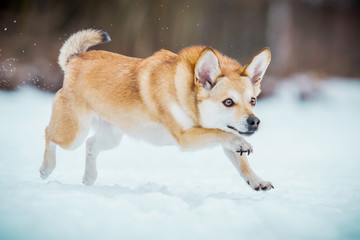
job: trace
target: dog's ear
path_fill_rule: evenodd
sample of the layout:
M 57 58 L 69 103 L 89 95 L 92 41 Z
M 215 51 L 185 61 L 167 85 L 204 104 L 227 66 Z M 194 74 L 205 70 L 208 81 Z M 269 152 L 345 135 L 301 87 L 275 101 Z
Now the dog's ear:
M 203 88 L 207 90 L 211 90 L 215 85 L 216 84 L 216 80 L 221 74 L 221 72 L 218 59 L 214 51 L 210 48 L 205 48 L 200 55 L 195 66 L 195 81 L 201 84 Z
M 254 86 L 260 88 L 260 83 L 270 63 L 271 59 L 271 53 L 269 48 L 266 48 L 261 51 L 253 58 L 249 64 L 245 66 L 242 75 L 248 76 Z

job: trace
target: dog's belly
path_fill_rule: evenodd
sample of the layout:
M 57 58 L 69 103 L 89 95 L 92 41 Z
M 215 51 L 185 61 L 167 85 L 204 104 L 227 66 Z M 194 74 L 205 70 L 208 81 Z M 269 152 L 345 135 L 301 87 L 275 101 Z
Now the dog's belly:
M 102 117 L 95 113 L 94 113 L 92 118 L 91 127 L 98 131 L 102 129 L 104 123 L 109 124 L 120 129 L 122 133 L 123 133 L 135 139 L 142 140 L 152 144 L 161 146 L 176 145 L 177 143 L 175 139 L 172 135 L 164 126 L 159 123 L 142 118 L 140 122 L 138 116 L 130 121 L 131 117 L 127 116 L 124 118 L 115 118 L 111 121 L 107 120 L 108 118 Z
M 140 139 L 149 143 L 156 145 L 163 146 L 172 145 L 176 145 L 177 143 L 176 141 L 169 131 L 164 127 L 161 124 L 153 122 L 146 122 L 148 123 L 143 123 L 141 127 L 136 129 L 132 129 L 124 132 L 128 135 L 136 139 Z

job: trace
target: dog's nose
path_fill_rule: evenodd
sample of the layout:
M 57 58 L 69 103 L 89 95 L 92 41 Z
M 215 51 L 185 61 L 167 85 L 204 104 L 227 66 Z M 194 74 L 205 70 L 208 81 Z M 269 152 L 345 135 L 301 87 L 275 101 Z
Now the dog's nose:
M 247 118 L 247 120 L 249 131 L 256 131 L 260 123 L 260 121 L 257 117 L 251 116 Z

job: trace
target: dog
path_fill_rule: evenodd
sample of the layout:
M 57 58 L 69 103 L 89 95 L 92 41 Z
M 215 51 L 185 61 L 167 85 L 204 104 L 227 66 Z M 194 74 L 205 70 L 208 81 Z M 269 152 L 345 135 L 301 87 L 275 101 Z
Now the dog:
M 221 144 L 226 155 L 231 161 L 245 181 L 252 189 L 266 191 L 274 187 L 271 182 L 262 180 L 250 167 L 246 156 L 253 151 L 252 146 L 244 140 L 243 136 L 251 135 L 257 131 L 260 121 L 252 112 L 261 89 L 260 84 L 271 59 L 270 48 L 263 49 L 245 66 L 213 49 L 205 46 L 193 46 L 184 49 L 177 54 L 166 50 L 161 50 L 144 59 L 130 57 L 106 51 L 95 50 L 87 51 L 91 46 L 111 41 L 109 35 L 101 30 L 87 29 L 73 34 L 63 45 L 60 51 L 58 62 L 64 73 L 63 87 L 56 93 L 53 103 L 50 124 L 45 128 L 46 143 L 44 159 L 39 173 L 44 180 L 50 175 L 56 166 L 55 152 L 57 144 L 65 149 L 74 149 L 81 145 L 87 137 L 90 127 L 94 129 L 95 134 L 86 140 L 86 163 L 83 184 L 92 185 L 97 177 L 96 159 L 100 152 L 114 148 L 119 144 L 124 134 L 139 138 L 157 145 L 177 145 L 185 149 L 194 149 L 216 144 Z

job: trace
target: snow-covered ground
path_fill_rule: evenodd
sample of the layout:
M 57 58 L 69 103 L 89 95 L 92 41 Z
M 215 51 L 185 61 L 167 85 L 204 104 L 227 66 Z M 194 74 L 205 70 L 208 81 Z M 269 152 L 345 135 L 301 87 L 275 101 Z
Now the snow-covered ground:
M 254 154 L 250 156 L 250 163 L 255 171 L 264 179 L 272 181 L 275 189 L 268 192 L 255 192 L 248 187 L 224 155 L 220 147 L 193 152 L 182 152 L 176 147 L 156 147 L 125 137 L 119 148 L 101 154 L 98 161 L 99 176 L 94 186 L 85 186 L 81 184 L 84 167 L 84 147 L 69 152 L 58 148 L 57 157 L 57 167 L 47 181 L 40 180 L 38 169 L 42 161 L 44 146 L 44 129 L 49 120 L 53 95 L 26 87 L 14 92 L 0 92 L 0 239 L 35 239 L 39 240 L 88 239 L 285 239 L 360 239 L 360 81 L 344 81 L 332 79 L 325 84 L 308 101 L 298 101 L 299 87 L 305 85 L 284 84 L 275 96 L 259 101 L 255 114 L 263 121 L 258 133 L 248 139 L 254 147 Z

